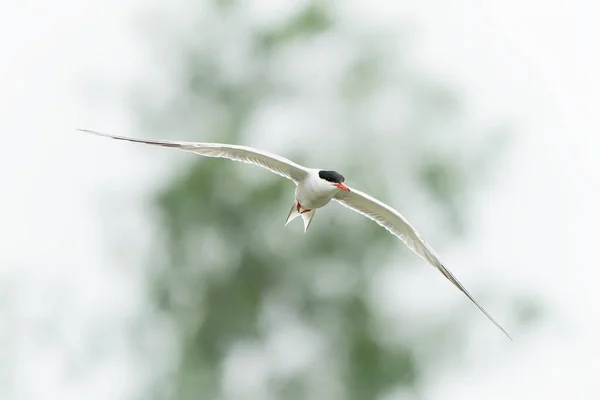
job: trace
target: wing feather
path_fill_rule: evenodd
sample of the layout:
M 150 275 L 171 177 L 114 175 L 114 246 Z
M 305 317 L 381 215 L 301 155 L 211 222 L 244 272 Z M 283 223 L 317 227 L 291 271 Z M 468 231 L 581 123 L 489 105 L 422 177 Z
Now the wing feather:
M 176 141 L 152 140 L 140 139 L 121 136 L 111 135 L 95 131 L 83 129 L 77 129 L 80 131 L 115 139 L 133 142 L 173 148 L 189 152 L 208 157 L 225 158 L 246 163 L 257 165 L 286 178 L 290 179 L 296 183 L 304 179 L 308 174 L 308 169 L 285 158 L 265 151 L 244 146 L 214 143 L 186 142 Z
M 350 191 L 340 191 L 335 195 L 334 199 L 343 205 L 369 218 L 377 223 L 402 240 L 409 248 L 436 268 L 453 284 L 471 300 L 483 313 L 489 320 L 493 323 L 510 339 L 512 339 L 505 329 L 480 305 L 458 280 L 441 262 L 433 250 L 410 223 L 397 211 L 388 205 L 356 189 L 350 188 Z

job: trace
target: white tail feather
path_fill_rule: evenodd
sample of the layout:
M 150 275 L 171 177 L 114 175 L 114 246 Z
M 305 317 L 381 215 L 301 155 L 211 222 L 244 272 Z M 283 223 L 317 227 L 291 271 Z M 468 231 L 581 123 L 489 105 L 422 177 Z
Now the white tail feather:
M 306 232 L 316 212 L 317 211 L 313 209 L 313 210 L 308 211 L 301 214 L 304 224 L 304 232 Z
M 298 212 L 297 206 L 297 202 L 294 202 L 290 211 L 286 219 L 285 225 L 287 226 L 289 223 L 299 216 L 303 216 L 302 217 L 304 224 L 304 231 L 306 232 L 311 222 L 316 210 L 305 211 L 304 213 Z
M 286 219 L 285 226 L 286 226 L 292 221 L 296 218 L 301 215 L 297 210 L 297 202 L 294 202 L 290 211 Z

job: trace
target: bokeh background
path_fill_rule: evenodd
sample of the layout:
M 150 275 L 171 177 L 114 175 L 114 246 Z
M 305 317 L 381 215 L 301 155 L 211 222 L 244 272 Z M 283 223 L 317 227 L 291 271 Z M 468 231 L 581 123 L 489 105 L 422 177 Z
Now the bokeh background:
M 469 0 L 451 2 L 210 0 L 80 2 L 31 0 L 4 5 L 0 21 L 1 176 L 0 313 L 0 399 L 599 399 L 600 359 L 596 248 L 600 173 L 598 104 L 600 60 L 598 6 L 583 0 L 478 2 Z M 511 343 L 438 273 L 375 224 L 335 204 L 319 212 L 306 235 L 299 222 L 282 227 L 293 198 L 293 185 L 258 168 L 161 149 L 107 140 L 74 131 L 75 126 L 140 137 L 239 143 L 267 149 L 303 163 L 342 171 L 349 184 L 375 195 L 401 211 L 424 235 L 455 274 L 516 339 Z

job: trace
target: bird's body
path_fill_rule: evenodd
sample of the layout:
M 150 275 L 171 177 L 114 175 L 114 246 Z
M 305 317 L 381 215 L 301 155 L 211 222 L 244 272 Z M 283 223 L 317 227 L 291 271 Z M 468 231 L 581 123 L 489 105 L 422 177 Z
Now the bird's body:
M 345 178 L 336 171 L 310 168 L 299 165 L 283 157 L 250 147 L 215 143 L 206 143 L 184 142 L 149 140 L 110 135 L 94 131 L 79 129 L 82 131 L 115 139 L 173 148 L 209 157 L 226 158 L 260 166 L 291 180 L 296 184 L 295 198 L 285 223 L 286 225 L 300 215 L 304 222 L 304 231 L 308 229 L 317 209 L 324 207 L 333 200 L 373 220 L 403 241 L 409 248 L 436 268 L 461 291 L 503 332 L 510 338 L 508 334 L 470 294 L 465 288 L 442 263 L 429 245 L 398 211 L 363 192 L 344 185 Z
M 308 228 L 315 214 L 317 209 L 321 208 L 328 204 L 340 190 L 349 190 L 343 183 L 344 178 L 338 173 L 334 171 L 326 171 L 323 175 L 323 170 L 313 169 L 307 169 L 307 174 L 303 179 L 297 182 L 295 192 L 295 201 L 286 219 L 285 226 L 299 216 L 303 217 L 305 233 Z M 320 175 L 325 176 L 331 180 L 329 181 L 322 179 Z
M 318 176 L 319 170 L 311 169 L 308 174 L 307 177 L 298 183 L 295 190 L 295 198 L 303 210 L 309 210 L 321 208 L 328 204 L 332 200 L 334 196 L 340 189 L 336 186 L 332 186 L 329 182 L 325 181 Z

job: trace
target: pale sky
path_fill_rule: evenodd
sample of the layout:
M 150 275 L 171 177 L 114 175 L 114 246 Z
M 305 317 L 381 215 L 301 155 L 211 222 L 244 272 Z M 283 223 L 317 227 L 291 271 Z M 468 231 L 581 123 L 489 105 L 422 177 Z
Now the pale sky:
M 596 310 L 600 295 L 596 287 L 595 228 L 600 221 L 598 181 L 600 177 L 598 104 L 600 60 L 600 28 L 595 20 L 600 7 L 589 1 L 559 1 L 511 0 L 494 2 L 425 0 L 408 4 L 393 2 L 354 2 L 361 18 L 369 17 L 383 26 L 410 26 L 414 42 L 410 45 L 411 56 L 423 69 L 454 84 L 465 95 L 469 116 L 480 122 L 514 121 L 516 142 L 491 185 L 479 191 L 468 240 L 445 248 L 445 258 L 464 282 L 493 288 L 494 301 L 486 306 L 510 330 L 511 321 L 502 313 L 501 296 L 524 291 L 542 299 L 547 309 L 545 322 L 535 329 L 513 332 L 515 343 L 505 343 L 484 318 L 475 326 L 464 362 L 429 386 L 432 399 L 600 399 L 600 384 L 596 376 L 600 368 L 600 316 Z M 75 126 L 101 127 L 105 131 L 126 134 L 131 130 L 129 99 L 113 88 L 126 87 L 143 63 L 147 45 L 134 35 L 132 24 L 142 2 L 134 0 L 86 3 L 68 0 L 57 2 L 31 0 L 6 4 L 0 17 L 0 41 L 3 57 L 0 67 L 1 130 L 4 141 L 0 156 L 5 192 L 0 199 L 3 238 L 0 247 L 0 339 L 9 350 L 0 357 L 0 397 L 8 399 L 95 399 L 120 398 L 138 384 L 123 332 L 93 332 L 111 322 L 119 323 L 135 313 L 142 300 L 134 278 L 138 272 L 128 262 L 140 257 L 127 249 L 144 242 L 145 236 L 120 239 L 134 241 L 134 246 L 119 246 L 101 216 L 109 210 L 123 214 L 123 226 L 147 228 L 128 192 L 140 193 L 158 169 L 147 157 L 132 148 L 95 140 L 94 152 L 110 154 L 110 163 L 99 164 L 81 149 L 89 148 L 89 141 L 72 132 Z M 88 372 L 66 354 L 87 354 L 85 334 L 107 335 L 100 364 Z M 94 86 L 81 86 L 94 77 Z M 124 201 L 109 204 L 111 196 Z

